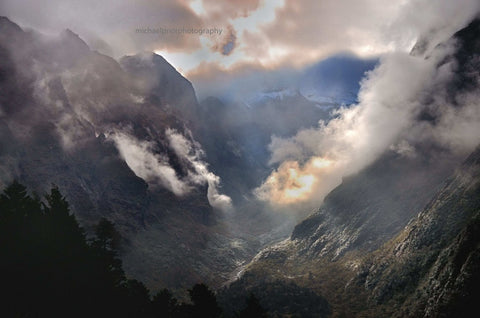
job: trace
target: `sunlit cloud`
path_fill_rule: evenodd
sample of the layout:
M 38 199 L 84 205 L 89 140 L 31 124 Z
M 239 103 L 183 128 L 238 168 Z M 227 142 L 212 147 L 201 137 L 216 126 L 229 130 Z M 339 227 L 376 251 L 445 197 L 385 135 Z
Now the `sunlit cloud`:
M 335 163 L 328 159 L 320 157 L 312 157 L 308 162 L 302 165 L 297 161 L 285 161 L 271 174 L 261 186 L 255 190 L 255 194 L 262 200 L 268 201 L 274 205 L 280 205 L 300 203 L 311 199 L 311 196 L 316 193 L 322 192 L 322 187 L 331 182 L 326 180 L 329 176 L 329 174 L 335 167 Z
M 201 16 L 206 14 L 206 12 L 203 6 L 202 1 L 203 0 L 194 0 L 190 2 L 190 6 L 192 9 L 196 14 Z
M 366 167 L 388 151 L 410 159 L 416 157 L 416 145 L 431 143 L 461 157 L 471 152 L 480 141 L 478 133 L 480 129 L 478 99 L 479 93 L 478 89 L 453 96 L 448 96 L 457 65 L 451 57 L 457 48 L 456 41 L 446 41 L 441 45 L 437 42 L 432 43 L 428 56 L 413 55 L 406 52 L 394 52 L 384 55 L 375 69 L 367 73 L 361 84 L 358 104 L 338 109 L 331 120 L 327 122 L 320 122 L 317 128 L 299 130 L 295 136 L 288 138 L 272 137 L 270 164 L 278 166 L 255 192 L 259 198 L 275 205 L 289 205 L 300 202 L 312 203 L 319 202 L 346 176 L 356 173 Z M 434 111 L 435 120 L 431 122 L 419 119 L 425 110 Z

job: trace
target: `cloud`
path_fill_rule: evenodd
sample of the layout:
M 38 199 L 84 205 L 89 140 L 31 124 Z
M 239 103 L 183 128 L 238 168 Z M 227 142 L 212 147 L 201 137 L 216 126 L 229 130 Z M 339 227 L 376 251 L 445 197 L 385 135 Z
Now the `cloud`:
M 404 2 L 395 20 L 383 32 L 383 38 L 387 39 L 394 44 L 394 48 L 398 48 L 405 47 L 410 48 L 412 39 L 416 41 L 418 40 L 425 39 L 429 42 L 429 49 L 433 49 L 437 43 L 445 41 L 451 37 L 453 33 L 462 28 L 477 15 L 480 9 L 480 2 L 473 0 L 462 0 L 453 2 L 446 0 L 437 1 L 419 0 L 410 0 Z
M 213 0 L 203 0 L 199 1 L 203 7 L 203 12 L 211 19 L 233 19 L 239 17 L 247 17 L 261 5 L 262 0 L 239 0 L 221 1 L 221 2 Z
M 218 50 L 224 55 L 230 55 L 235 48 L 237 38 L 236 33 L 233 27 L 229 26 L 227 29 L 227 33 L 225 35 L 225 39 L 223 43 L 218 43 L 214 45 L 214 49 Z
M 270 147 L 272 154 L 271 163 L 276 163 L 291 159 L 305 160 L 314 154 L 321 154 L 335 160 L 348 157 L 353 154 L 370 161 L 377 156 L 394 137 L 408 125 L 414 115 L 414 111 L 418 106 L 420 96 L 434 75 L 435 63 L 434 59 L 426 60 L 411 56 L 405 53 L 395 53 L 390 55 L 383 57 L 378 67 L 367 74 L 361 85 L 359 96 L 360 104 L 349 107 L 343 107 L 334 114 L 335 118 L 327 123 L 321 122 L 318 128 L 300 131 L 296 136 L 285 140 L 273 137 Z M 356 170 L 356 164 L 350 168 Z
M 145 0 L 138 2 L 124 0 L 99 2 L 90 1 L 52 1 L 45 5 L 32 0 L 23 1 L 3 0 L 0 5 L 0 13 L 22 24 L 53 33 L 65 28 L 71 28 L 83 37 L 94 39 L 99 50 L 114 51 L 116 55 L 154 49 L 164 52 L 180 52 L 174 65 L 188 64 L 197 86 L 208 78 L 221 78 L 224 85 L 213 91 L 241 94 L 261 86 L 267 89 L 275 85 L 288 86 L 296 80 L 289 77 L 299 67 L 340 51 L 348 50 L 361 56 L 384 53 L 380 65 L 364 79 L 359 97 L 359 105 L 339 109 L 333 120 L 319 125 L 316 129 L 302 130 L 290 139 L 271 138 L 271 164 L 278 165 L 277 180 L 285 180 L 292 186 L 309 180 L 308 174 L 318 178 L 311 185 L 313 189 L 306 197 L 322 198 L 325 190 L 319 186 L 329 179 L 328 184 L 340 181 L 342 175 L 357 171 L 374 160 L 389 147 L 402 154 L 415 153 L 415 139 L 430 138 L 445 146 L 461 152 L 471 148 L 478 131 L 477 96 L 470 94 L 458 95 L 455 100 L 463 107 L 451 107 L 452 101 L 442 93 L 456 66 L 452 61 L 436 68 L 449 48 L 434 50 L 436 44 L 448 37 L 478 13 L 480 3 L 476 0 L 448 1 L 406 0 L 386 3 L 380 0 L 324 1 L 311 0 L 301 1 L 232 1 L 222 4 L 221 10 L 216 9 L 212 1 L 203 0 L 189 1 L 185 0 L 154 2 Z M 210 200 L 228 202 L 218 191 L 219 180 L 209 173 L 199 154 L 185 153 L 180 157 L 191 166 L 189 180 L 177 176 L 164 158 L 155 152 L 154 144 L 138 140 L 127 134 L 116 136 L 125 156 L 140 175 L 161 183 L 175 193 L 186 193 L 195 182 L 209 184 Z M 190 27 L 216 25 L 220 27 L 232 27 L 233 39 L 169 35 L 165 37 L 134 33 L 136 28 L 149 26 Z M 86 108 L 87 119 L 95 123 L 98 108 L 108 114 L 114 114 L 100 102 L 77 106 L 75 92 L 80 100 L 85 88 L 111 92 L 102 86 L 82 85 L 93 80 L 75 74 L 62 74 L 62 79 L 68 98 L 76 112 Z M 114 76 L 110 87 L 116 87 L 115 96 L 121 96 L 122 104 L 131 105 L 132 96 L 123 96 L 127 92 L 121 76 Z M 406 53 L 420 36 L 426 44 L 425 53 L 432 57 L 411 56 Z M 415 120 L 426 110 L 435 114 L 435 123 Z M 312 163 L 319 158 L 333 163 L 319 170 Z M 179 138 L 172 137 L 171 143 L 181 145 Z M 65 143 L 78 138 L 73 132 Z M 68 129 L 68 125 L 62 123 L 59 129 Z M 198 148 L 187 138 L 190 147 Z M 143 153 L 138 156 L 132 149 Z M 225 77 L 217 76 L 224 71 Z
M 82 38 L 91 39 L 95 47 L 99 40 L 106 41 L 111 47 L 116 56 L 160 49 L 181 50 L 185 52 L 189 52 L 200 47 L 199 37 L 186 35 L 169 35 L 136 33 L 136 29 L 149 27 L 153 28 L 194 27 L 203 27 L 204 23 L 191 8 L 188 1 L 181 0 L 175 1 L 154 1 L 142 0 L 138 1 L 122 0 L 109 0 L 100 2 L 91 0 L 80 1 L 70 0 L 62 1 L 54 0 L 47 3 L 30 0 L 16 1 L 4 0 L 0 8 L 0 14 L 7 16 L 21 25 L 34 28 L 43 32 L 56 34 L 62 30 L 68 28 L 79 34 Z
M 229 211 L 232 207 L 232 203 L 230 198 L 219 191 L 220 183 L 220 178 L 209 170 L 207 163 L 203 162 L 204 153 L 199 144 L 193 140 L 191 133 L 187 131 L 189 137 L 187 138 L 176 130 L 167 127 L 165 134 L 169 146 L 177 156 L 188 172 L 185 176 L 179 176 L 175 170 L 169 163 L 167 156 L 160 154 L 154 142 L 140 140 L 125 131 L 117 130 L 112 131 L 107 135 L 115 144 L 121 155 L 134 173 L 152 185 L 159 185 L 167 189 L 178 196 L 184 196 L 191 192 L 196 186 L 207 185 L 207 197 L 209 202 L 212 207 L 225 211 Z
M 281 205 L 302 202 L 319 203 L 331 189 L 341 182 L 342 177 L 357 172 L 371 163 L 389 148 L 405 156 L 415 156 L 415 145 L 424 142 L 435 143 L 461 156 L 471 151 L 479 142 L 480 122 L 479 91 L 463 92 L 452 98 L 449 93 L 458 65 L 454 59 L 448 59 L 456 50 L 455 41 L 450 41 L 430 52 L 428 58 L 397 52 L 384 55 L 376 68 L 368 73 L 361 83 L 358 104 L 338 109 L 329 122 L 320 122 L 317 128 L 299 131 L 294 137 L 284 139 L 273 136 L 270 146 L 271 155 L 270 164 L 280 164 L 255 192 L 260 199 L 266 200 L 275 205 Z M 424 112 L 430 112 L 435 120 L 422 120 Z M 320 168 L 315 166 L 314 162 L 328 162 Z M 469 70 L 478 74 L 478 70 Z
M 415 149 L 409 142 L 405 140 L 401 140 L 399 143 L 391 145 L 389 149 L 404 157 L 412 158 L 416 157 L 416 154 Z
M 171 147 L 179 157 L 185 159 L 190 164 L 193 169 L 189 171 L 188 178 L 189 182 L 195 184 L 208 184 L 207 197 L 209 202 L 212 207 L 225 211 L 231 210 L 232 206 L 231 198 L 219 192 L 220 178 L 213 173 L 209 171 L 207 163 L 202 160 L 204 153 L 199 144 L 191 142 L 177 131 L 170 128 L 166 130 L 166 135 Z M 192 140 L 194 138 L 190 136 Z
M 88 41 L 91 47 L 118 57 L 143 51 L 156 51 L 165 56 L 184 72 L 194 71 L 204 61 L 228 69 L 238 64 L 248 63 L 267 68 L 301 67 L 342 51 L 350 51 L 361 57 L 374 56 L 396 49 L 407 51 L 421 33 L 445 39 L 476 13 L 479 5 L 477 0 L 465 0 L 453 1 L 403 0 L 386 2 L 381 0 L 320 1 L 272 0 L 225 1 L 220 3 L 212 0 L 133 1 L 129 0 L 108 0 L 100 2 L 89 0 L 80 2 L 72 0 L 61 1 L 57 0 L 50 1 L 46 4 L 31 0 L 18 1 L 4 0 L 0 6 L 0 14 L 8 16 L 22 25 L 50 33 L 57 33 L 68 27 Z M 207 28 L 216 27 L 224 31 L 221 35 L 203 36 L 182 33 L 136 32 L 137 29 L 178 28 Z
M 290 76 L 295 76 L 295 71 L 302 69 L 339 52 L 348 52 L 365 59 L 396 51 L 401 52 L 409 52 L 420 36 L 426 40 L 431 49 L 438 43 L 447 39 L 457 30 L 463 27 L 479 11 L 479 2 L 475 0 L 461 0 L 461 4 L 445 0 L 438 1 L 412 0 L 388 2 L 372 0 L 349 1 L 317 0 L 302 1 L 288 0 L 282 5 L 270 8 L 267 1 L 256 10 L 250 13 L 249 19 L 267 7 L 272 15 L 267 18 L 246 22 L 239 18 L 231 22 L 236 32 L 235 51 L 229 56 L 215 56 L 207 53 L 197 56 L 195 64 L 186 56 L 171 59 L 177 64 L 181 65 L 183 60 L 189 60 L 189 67 L 182 69 L 202 95 L 206 91 L 215 92 L 213 85 L 220 94 L 227 94 L 244 88 L 238 83 L 247 78 L 242 85 L 250 87 L 261 85 L 268 81 L 266 73 L 273 71 L 277 79 L 285 80 Z M 211 87 L 207 89 L 205 82 L 212 79 Z M 281 70 L 291 70 L 289 74 Z
M 108 135 L 115 143 L 120 154 L 135 174 L 151 184 L 158 183 L 172 192 L 176 195 L 181 196 L 186 194 L 191 190 L 191 186 L 187 183 L 179 179 L 175 171 L 168 163 L 167 159 L 161 155 L 156 153 L 154 143 L 140 140 L 129 134 L 119 131 L 114 131 Z
M 268 177 L 261 187 L 254 190 L 254 192 L 259 199 L 263 201 L 269 201 L 277 205 L 285 205 L 292 204 L 309 200 L 319 193 L 324 193 L 328 191 L 334 186 L 338 184 L 338 173 L 333 173 L 336 169 L 335 165 L 336 163 L 327 159 L 319 157 L 311 157 L 304 165 L 300 165 L 298 161 L 285 161 Z M 313 200 L 314 204 L 318 204 L 322 198 L 318 200 Z
M 320 1 L 312 0 L 304 1 L 286 0 L 284 6 L 276 9 L 274 21 L 259 26 L 258 30 L 244 35 L 245 48 L 252 49 L 259 47 L 264 48 L 256 53 L 264 65 L 272 63 L 279 64 L 302 65 L 342 51 L 348 50 L 361 57 L 374 56 L 395 50 L 408 51 L 419 35 L 429 34 L 437 36 L 436 40 L 445 40 L 460 28 L 478 12 L 479 2 L 474 0 L 463 0 L 454 3 L 447 0 L 436 1 L 420 0 L 392 1 L 388 2 L 375 0 L 341 1 L 329 0 Z

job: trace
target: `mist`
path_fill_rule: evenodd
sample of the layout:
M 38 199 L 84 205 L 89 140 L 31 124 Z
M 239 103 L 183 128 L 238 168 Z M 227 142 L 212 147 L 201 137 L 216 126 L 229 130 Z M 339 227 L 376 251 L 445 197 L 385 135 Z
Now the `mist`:
M 254 191 L 258 197 L 275 205 L 298 203 L 314 206 L 320 204 L 325 196 L 335 187 L 341 183 L 343 177 L 354 174 L 369 165 L 386 151 L 394 151 L 404 156 L 415 156 L 415 147 L 426 147 L 421 143 L 432 143 L 461 157 L 471 152 L 479 143 L 479 128 L 478 85 L 472 90 L 459 92 L 453 96 L 449 93 L 457 81 L 455 73 L 462 62 L 455 59 L 457 47 L 454 39 L 440 44 L 434 40 L 439 38 L 438 34 L 428 38 L 430 50 L 426 50 L 421 54 L 410 54 L 403 51 L 382 55 L 379 65 L 362 79 L 358 97 L 359 103 L 337 109 L 330 121 L 321 121 L 317 128 L 301 130 L 295 136 L 288 138 L 273 137 L 269 147 L 271 153 L 270 164 L 277 167 L 261 186 Z M 435 119 L 424 120 L 426 112 Z M 471 80 L 478 83 L 478 76 Z

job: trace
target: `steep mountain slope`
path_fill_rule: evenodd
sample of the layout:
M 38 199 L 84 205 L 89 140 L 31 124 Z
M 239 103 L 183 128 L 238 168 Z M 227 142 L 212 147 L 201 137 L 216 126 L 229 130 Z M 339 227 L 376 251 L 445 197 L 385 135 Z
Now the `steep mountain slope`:
M 171 65 L 162 57 L 158 55 L 149 53 L 144 53 L 133 56 L 126 56 L 120 59 L 120 64 L 128 73 L 132 77 L 139 94 L 154 103 L 164 105 L 179 114 L 184 118 L 193 119 L 196 114 L 197 106 L 197 102 L 194 90 L 192 84 L 185 78 Z
M 278 282 L 296 285 L 300 288 L 306 288 L 325 298 L 331 306 L 334 317 L 376 317 L 383 316 L 440 317 L 465 316 L 472 307 L 474 299 L 478 299 L 478 255 L 479 171 L 479 149 L 472 153 L 460 168 L 454 173 L 466 156 L 446 149 L 433 138 L 420 138 L 412 141 L 415 156 L 399 153 L 391 148 L 369 166 L 355 175 L 345 178 L 342 183 L 327 196 L 319 210 L 298 225 L 289 239 L 265 249 L 258 254 L 239 279 L 222 291 L 222 300 L 225 306 L 231 306 L 237 296 L 252 290 L 261 290 L 263 285 Z M 462 98 L 466 92 L 478 96 L 479 81 L 479 21 L 475 20 L 452 37 L 457 49 L 438 64 L 439 69 L 448 63 L 453 63 L 455 73 L 446 84 L 444 91 L 434 94 L 443 94 L 451 101 L 450 112 L 463 109 Z M 424 96 L 415 124 L 435 126 L 444 106 L 431 103 L 433 96 Z M 294 314 L 289 307 L 282 314 Z
M 480 225 L 480 148 L 473 153 L 421 213 L 409 223 L 398 236 L 373 254 L 363 264 L 364 269 L 359 276 L 370 293 L 372 302 L 395 310 L 395 316 L 429 317 L 472 316 L 480 291 L 478 283 L 480 278 L 479 271 L 480 267 L 479 258 L 480 238 L 478 230 Z
M 342 184 L 327 196 L 321 208 L 307 219 L 296 226 L 292 234 L 292 239 L 302 242 L 302 252 L 311 256 L 324 256 L 333 260 L 337 259 L 349 251 L 356 250 L 371 251 L 377 248 L 405 226 L 414 214 L 425 205 L 451 171 L 451 160 L 446 156 L 442 159 L 440 153 L 434 158 L 424 157 L 406 158 L 390 151 L 371 166 L 356 175 L 346 178 Z
M 242 277 L 222 292 L 222 298 L 227 307 L 232 305 L 233 299 L 251 290 L 262 289 L 261 285 L 273 282 L 288 282 L 309 289 L 326 298 L 335 314 L 341 313 L 351 316 L 363 309 L 369 293 L 360 286 L 355 284 L 347 289 L 347 282 L 356 280 L 357 271 L 362 262 L 364 256 L 375 251 L 401 231 L 422 207 L 426 205 L 452 171 L 452 159 L 446 156 L 440 164 L 440 153 L 435 158 L 435 165 L 426 157 L 405 158 L 389 150 L 384 156 L 368 168 L 354 176 L 344 179 L 343 183 L 329 194 L 318 211 L 296 226 L 290 238 L 259 253 L 247 267 Z
M 250 292 L 261 293 L 270 284 L 285 285 L 316 292 L 311 297 L 324 297 L 326 301 L 321 312 L 331 306 L 335 317 L 377 317 L 381 316 L 404 317 L 475 317 L 475 302 L 480 294 L 479 284 L 479 258 L 480 238 L 478 234 L 480 215 L 480 148 L 469 156 L 462 166 L 450 177 L 421 212 L 388 241 L 369 223 L 370 219 L 364 219 L 365 227 L 352 234 L 349 230 L 358 220 L 356 216 L 350 224 L 351 216 L 336 219 L 336 225 L 326 223 L 318 214 L 298 225 L 291 238 L 264 250 L 258 254 L 240 278 L 221 292 L 221 299 L 225 307 L 233 306 L 242 297 Z M 297 300 L 291 297 L 291 302 L 285 301 L 281 314 L 293 314 L 298 313 L 291 307 Z M 376 233 L 375 242 L 358 240 L 362 231 Z M 331 193 L 321 210 L 332 204 L 335 193 Z M 320 219 L 324 222 L 311 233 L 311 225 Z M 261 299 L 267 308 L 269 299 L 265 296 Z M 414 197 L 413 192 L 407 192 L 407 197 Z M 390 230 L 399 225 L 392 222 Z M 342 185 L 334 191 L 341 191 Z M 338 242 L 343 236 L 346 240 Z M 379 218 L 373 214 L 372 219 Z
M 132 276 L 144 280 L 152 290 L 160 287 L 183 288 L 201 280 L 215 287 L 231 279 L 240 265 L 252 258 L 261 246 L 286 236 L 293 226 L 292 219 L 285 215 L 272 215 L 266 206 L 256 201 L 250 192 L 268 175 L 267 148 L 271 134 L 284 135 L 315 124 L 329 113 L 300 95 L 264 101 L 253 110 L 242 113 L 246 108 L 229 105 L 227 113 L 209 101 L 198 105 L 193 85 L 160 56 L 150 53 L 127 56 L 117 61 L 90 49 L 86 43 L 69 29 L 56 37 L 25 31 L 6 18 L 0 18 L 0 49 L 0 186 L 4 187 L 15 178 L 41 195 L 55 182 L 65 194 L 79 220 L 89 231 L 102 216 L 116 223 L 125 241 L 123 255 L 126 271 Z M 291 123 L 281 120 L 281 114 L 291 118 L 301 110 L 304 116 Z M 234 213 L 230 210 L 230 198 L 240 208 Z
M 199 281 L 216 286 L 229 279 L 232 271 L 254 252 L 243 242 L 237 242 L 223 222 L 222 212 L 213 207 L 221 200 L 228 201 L 218 190 L 220 179 L 210 172 L 201 146 L 196 141 L 189 128 L 189 120 L 198 107 L 193 86 L 161 57 L 153 54 L 143 54 L 124 58 L 120 64 L 111 58 L 93 51 L 73 32 L 66 30 L 58 37 L 47 37 L 31 31 L 24 31 L 6 18 L 0 18 L 0 187 L 16 179 L 40 194 L 45 193 L 52 183 L 56 184 L 66 196 L 81 224 L 90 231 L 102 216 L 115 222 L 124 239 L 123 258 L 127 274 L 145 281 L 152 290 L 164 287 L 184 289 Z

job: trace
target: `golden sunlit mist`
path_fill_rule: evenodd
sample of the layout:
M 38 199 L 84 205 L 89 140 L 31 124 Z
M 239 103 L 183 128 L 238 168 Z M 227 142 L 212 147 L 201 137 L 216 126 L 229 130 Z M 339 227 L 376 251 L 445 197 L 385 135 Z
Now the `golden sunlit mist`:
M 277 205 L 285 205 L 303 202 L 303 201 L 310 200 L 312 195 L 316 194 L 316 189 L 322 184 L 321 176 L 328 173 L 333 165 L 333 161 L 320 157 L 313 157 L 302 166 L 296 161 L 288 161 L 281 164 L 266 180 L 260 188 L 256 189 L 257 196 L 261 199 Z

